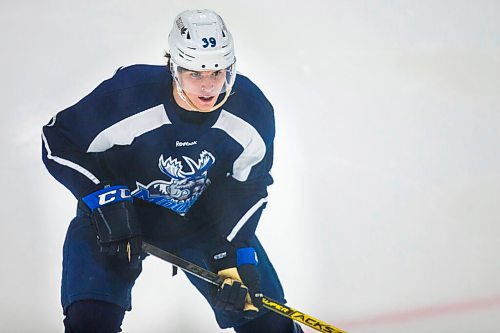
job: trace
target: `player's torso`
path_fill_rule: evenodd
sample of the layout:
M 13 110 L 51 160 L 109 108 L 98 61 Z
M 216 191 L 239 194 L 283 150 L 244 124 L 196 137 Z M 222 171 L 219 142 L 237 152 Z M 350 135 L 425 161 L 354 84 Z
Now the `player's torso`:
M 164 107 L 171 122 L 136 138 L 130 145 L 116 146 L 105 152 L 105 160 L 108 168 L 116 179 L 119 179 L 129 186 L 134 197 L 168 208 L 179 213 L 185 213 L 196 201 L 210 183 L 225 178 L 232 168 L 232 164 L 241 153 L 243 149 L 238 143 L 223 131 L 212 127 L 219 115 L 220 111 L 215 112 L 201 123 L 190 123 L 181 120 L 171 106 L 167 104 L 159 107 Z
M 159 71 L 159 68 L 144 66 L 138 68 L 141 72 L 133 77 L 133 81 L 140 89 L 122 89 L 112 111 L 118 115 L 122 112 L 127 112 L 127 117 L 104 131 L 106 135 L 99 141 L 105 146 L 113 142 L 112 146 L 104 151 L 97 148 L 101 152 L 99 157 L 113 180 L 118 180 L 129 187 L 134 197 L 169 209 L 180 214 L 186 213 L 210 184 L 226 178 L 230 173 L 244 165 L 248 156 L 244 153 L 244 147 L 256 145 L 256 130 L 251 120 L 244 120 L 246 114 L 258 112 L 258 107 L 248 101 L 255 101 L 243 92 L 233 94 L 223 107 L 215 111 L 205 114 L 183 110 L 175 102 L 172 96 L 172 82 L 170 76 Z M 116 84 L 122 86 L 123 81 L 130 80 L 130 70 L 124 69 L 116 79 L 123 78 Z M 116 135 L 115 126 L 121 127 L 119 133 L 129 133 Z M 154 71 L 154 80 L 148 78 L 152 75 L 147 71 Z M 138 75 L 140 79 L 140 86 L 135 83 Z M 105 138 L 108 132 L 112 139 Z M 143 76 L 149 80 L 144 84 Z M 130 104 L 135 108 L 132 112 Z M 163 79 L 158 80 L 159 74 Z M 260 149 L 250 149 L 256 151 Z

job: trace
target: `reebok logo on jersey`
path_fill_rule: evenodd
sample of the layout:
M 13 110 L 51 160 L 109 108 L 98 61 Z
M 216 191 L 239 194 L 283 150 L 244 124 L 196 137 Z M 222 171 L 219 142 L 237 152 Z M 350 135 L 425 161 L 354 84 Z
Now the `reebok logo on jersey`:
M 179 142 L 181 141 L 176 141 L 176 147 L 192 146 L 197 144 L 197 143 L 196 139 L 195 141 L 187 142 L 189 141 Z

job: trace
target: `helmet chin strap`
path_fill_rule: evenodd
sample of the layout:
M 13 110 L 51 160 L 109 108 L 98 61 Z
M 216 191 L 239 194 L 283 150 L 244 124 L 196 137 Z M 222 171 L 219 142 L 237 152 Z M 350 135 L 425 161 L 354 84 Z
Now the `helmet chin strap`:
M 230 94 L 232 89 L 231 88 L 233 87 L 230 87 L 226 90 L 224 98 L 217 104 L 208 110 L 202 110 L 195 106 L 195 105 L 191 100 L 184 92 L 184 91 L 180 86 L 177 81 L 177 79 L 175 79 L 175 84 L 177 92 L 180 98 L 190 106 L 194 111 L 203 112 L 211 112 L 217 109 L 223 105 L 227 100 Z

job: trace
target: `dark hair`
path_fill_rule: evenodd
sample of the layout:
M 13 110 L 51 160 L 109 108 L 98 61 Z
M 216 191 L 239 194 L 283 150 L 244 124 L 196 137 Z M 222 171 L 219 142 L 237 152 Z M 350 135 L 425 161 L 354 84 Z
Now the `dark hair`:
M 167 67 L 170 67 L 171 56 L 169 52 L 167 51 L 166 50 L 164 56 L 167 60 Z
M 171 56 L 169 52 L 167 50 L 164 55 L 164 56 L 167 60 L 167 65 L 166 63 L 167 68 L 170 68 Z M 179 72 L 186 70 L 185 68 L 178 66 L 178 71 L 181 71 Z

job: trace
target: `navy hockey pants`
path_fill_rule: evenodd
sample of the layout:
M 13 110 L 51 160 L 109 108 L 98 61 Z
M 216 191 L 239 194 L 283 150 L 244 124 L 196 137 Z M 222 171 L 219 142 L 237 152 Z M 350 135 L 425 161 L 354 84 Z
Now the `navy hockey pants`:
M 63 250 L 63 273 L 61 291 L 61 297 L 64 314 L 66 315 L 65 323 L 66 328 L 85 312 L 95 311 L 96 307 L 88 305 L 87 301 L 97 301 L 102 307 L 101 311 L 108 312 L 109 316 L 97 316 L 90 314 L 93 321 L 106 318 L 120 325 L 125 310 L 131 310 L 131 290 L 142 269 L 131 270 L 126 263 L 110 260 L 100 253 L 95 230 L 88 217 L 80 211 L 69 226 Z M 286 329 L 292 325 L 289 319 L 275 318 L 280 316 L 263 309 L 259 317 L 250 322 L 241 318 L 236 320 L 214 309 L 217 322 L 221 328 L 235 327 L 236 332 L 247 332 L 246 327 L 251 331 L 274 332 L 301 332 Z M 207 268 L 204 258 L 204 249 L 212 247 L 214 237 L 205 230 L 192 236 L 188 239 L 183 239 L 175 243 L 170 242 L 162 244 L 155 240 L 154 244 L 178 255 L 202 267 Z M 275 271 L 258 239 L 254 237 L 250 243 L 256 250 L 259 260 L 258 268 L 262 279 L 262 291 L 268 296 L 281 302 L 285 303 L 282 287 Z M 208 283 L 198 278 L 188 275 L 190 281 L 206 299 L 213 308 L 210 302 L 210 293 L 213 287 Z M 261 330 L 251 325 L 263 326 Z M 148 241 L 147 233 L 142 236 Z M 274 331 L 269 325 L 277 326 Z M 117 306 L 123 311 L 116 311 Z M 67 328 L 67 333 L 72 331 Z

